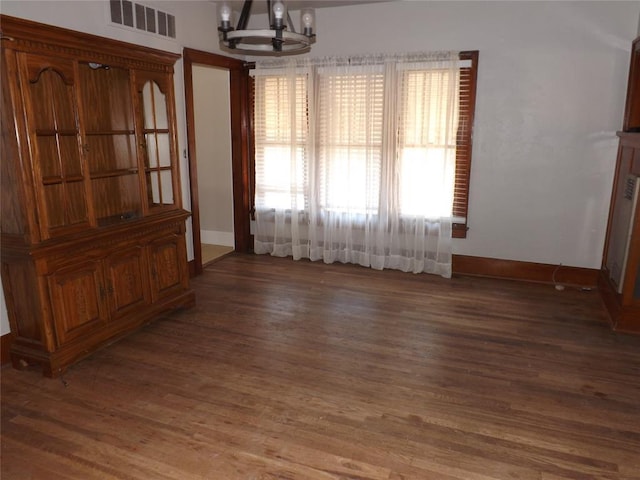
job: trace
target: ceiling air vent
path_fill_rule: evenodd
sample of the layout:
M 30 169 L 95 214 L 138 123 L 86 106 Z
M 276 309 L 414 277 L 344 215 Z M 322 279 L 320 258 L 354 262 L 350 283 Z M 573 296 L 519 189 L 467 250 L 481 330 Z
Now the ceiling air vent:
M 118 25 L 142 31 L 165 37 L 176 38 L 175 19 L 174 15 L 128 0 L 110 0 L 110 14 L 111 22 Z

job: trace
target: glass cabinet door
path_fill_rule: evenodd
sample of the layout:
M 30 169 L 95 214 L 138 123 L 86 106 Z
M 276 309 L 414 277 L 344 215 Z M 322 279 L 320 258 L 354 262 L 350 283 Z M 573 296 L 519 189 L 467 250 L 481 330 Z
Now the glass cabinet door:
M 131 97 L 131 84 L 130 73 L 128 69 L 94 63 L 81 62 L 78 66 L 79 76 L 81 83 L 81 117 L 84 128 L 83 137 L 83 150 L 89 166 L 94 208 L 98 225 L 107 225 L 137 218 L 142 215 L 142 202 L 140 192 L 139 174 L 135 133 L 134 109 Z
M 174 136 L 175 132 L 171 120 L 170 108 L 173 103 L 172 87 L 169 83 L 169 77 L 158 76 L 150 77 L 138 75 L 138 99 L 141 112 L 141 154 L 143 159 L 147 205 L 148 209 L 171 208 L 179 207 L 179 200 L 174 193 L 178 191 L 176 168 L 176 157 Z
M 44 239 L 86 228 L 91 225 L 92 212 L 88 202 L 89 190 L 87 173 L 80 142 L 76 88 L 73 61 L 66 59 L 60 59 L 29 54 L 19 54 L 19 63 L 22 70 L 21 87 L 27 102 L 27 123 L 35 165 L 34 178 L 39 207 L 41 234 Z

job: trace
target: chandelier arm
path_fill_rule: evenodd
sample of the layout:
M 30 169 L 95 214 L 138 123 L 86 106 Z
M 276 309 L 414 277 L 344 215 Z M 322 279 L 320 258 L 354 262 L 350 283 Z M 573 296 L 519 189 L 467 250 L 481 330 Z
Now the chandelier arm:
M 243 6 L 236 30 L 242 30 L 246 29 L 248 21 L 253 0 L 245 0 Z

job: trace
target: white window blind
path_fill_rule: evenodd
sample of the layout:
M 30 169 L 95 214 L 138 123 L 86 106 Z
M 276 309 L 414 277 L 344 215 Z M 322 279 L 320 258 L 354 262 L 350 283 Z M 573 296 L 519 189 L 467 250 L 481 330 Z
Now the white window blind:
M 308 194 L 308 148 L 307 141 L 309 136 L 307 112 L 307 75 L 301 74 L 292 76 L 272 75 L 260 75 L 255 77 L 254 133 L 255 145 L 255 173 L 256 181 L 255 202 L 257 208 L 276 208 L 304 210 L 307 206 Z
M 434 69 L 412 70 L 405 69 L 399 73 L 399 109 L 398 142 L 399 176 L 398 189 L 401 215 L 423 215 L 429 217 L 452 216 L 455 180 L 456 139 L 458 116 L 458 96 L 459 74 L 457 70 L 447 69 Z
M 318 173 L 316 186 L 319 193 L 319 206 L 324 209 L 357 213 L 374 213 L 378 211 L 381 192 L 381 183 L 384 103 L 384 76 L 382 72 L 362 73 L 330 73 L 329 69 L 324 69 L 318 73 L 318 117 L 317 141 Z

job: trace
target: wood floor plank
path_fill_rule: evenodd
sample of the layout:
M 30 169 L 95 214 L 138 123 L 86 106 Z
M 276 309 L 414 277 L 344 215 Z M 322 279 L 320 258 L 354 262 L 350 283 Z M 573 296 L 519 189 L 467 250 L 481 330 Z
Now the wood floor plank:
M 198 298 L 194 308 L 168 314 L 137 332 L 101 350 L 68 370 L 61 381 L 42 378 L 38 371 L 2 370 L 2 479 L 261 480 L 479 480 L 640 479 L 640 338 L 610 332 L 597 291 L 561 291 L 542 285 L 467 277 L 445 278 L 259 256 L 234 254 L 206 267 L 204 274 L 191 282 Z

